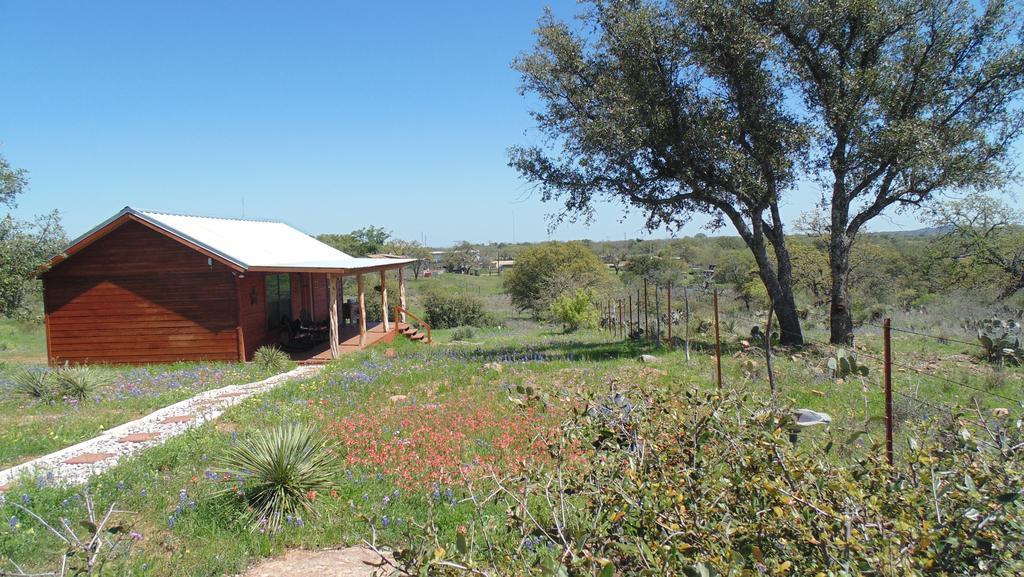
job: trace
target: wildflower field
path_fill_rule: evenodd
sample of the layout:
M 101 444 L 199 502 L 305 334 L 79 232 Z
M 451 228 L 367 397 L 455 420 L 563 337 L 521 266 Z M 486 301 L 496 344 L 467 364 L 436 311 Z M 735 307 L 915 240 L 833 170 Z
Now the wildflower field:
M 811 478 L 828 479 L 833 492 L 850 481 L 848 470 L 863 469 L 873 483 L 884 483 L 878 397 L 867 392 L 867 382 L 852 380 L 839 386 L 822 371 L 823 357 L 812 349 L 778 357 L 776 369 L 784 406 L 805 406 L 832 413 L 832 427 L 806 431 L 798 447 L 791 446 L 784 427 L 771 434 L 774 411 L 765 405 L 767 384 L 755 354 L 730 343 L 724 363 L 726 395 L 714 394 L 714 358 L 696 350 L 688 363 L 681 352 L 654 351 L 649 345 L 616 341 L 600 331 L 566 334 L 538 331 L 525 340 L 520 330 L 496 330 L 485 346 L 456 344 L 431 347 L 396 341 L 391 359 L 379 347 L 335 361 L 313 378 L 289 383 L 228 410 L 221 418 L 125 461 L 82 489 L 51 487 L 44 480 L 28 480 L 7 492 L 0 510 L 7 521 L 0 530 L 0 555 L 26 569 L 46 570 L 63 547 L 32 515 L 55 522 L 85 518 L 84 492 L 101 508 L 116 503 L 120 522 L 131 529 L 130 554 L 118 556 L 115 575 L 220 575 L 237 573 L 256 560 L 295 547 L 315 548 L 367 543 L 396 549 L 406 567 L 431 566 L 434 575 L 461 566 L 490 567 L 502 574 L 555 571 L 561 562 L 578 564 L 572 574 L 595 574 L 610 562 L 621 566 L 638 558 L 668 567 L 700 558 L 711 566 L 740 542 L 697 548 L 706 538 L 698 527 L 669 554 L 655 543 L 682 530 L 679 519 L 661 519 L 642 502 L 656 495 L 679 500 L 657 506 L 683 519 L 717 490 L 723 497 L 760 505 L 793 525 L 771 539 L 800 544 L 822 528 L 809 523 L 801 499 L 823 510 L 838 507 L 831 492 L 818 494 L 794 480 L 791 497 L 755 482 L 740 499 L 726 484 L 694 485 L 682 494 L 680 459 L 691 460 L 700 471 L 733 462 L 735 474 L 767 475 L 776 464 L 755 459 L 745 445 L 762 457 L 778 450 L 784 463 L 806 459 L 815 464 Z M 245 475 L 228 473 L 219 465 L 225 454 L 275 426 L 306 424 L 323 434 L 332 459 L 330 488 L 309 493 L 312 513 L 288 515 L 280 532 L 266 531 L 240 498 L 250 481 Z M 930 462 L 938 445 L 927 442 L 922 427 L 947 423 L 948 416 L 919 409 L 905 417 L 899 450 L 901 460 Z M 640 437 L 665 442 L 675 435 L 707 439 L 708 454 L 658 453 L 668 460 L 633 454 Z M 792 547 L 781 545 L 778 551 L 759 549 L 763 565 L 784 574 Z M 982 494 L 1012 491 L 1012 477 L 990 471 Z M 585 526 L 582 517 L 600 519 L 604 542 L 589 533 L 570 537 L 568 526 Z M 956 393 L 936 382 L 919 385 L 917 393 L 954 402 Z M 130 371 L 104 394 L 123 400 L 133 398 Z M 935 351 L 905 339 L 900 350 L 926 358 Z M 880 537 L 864 535 L 863 556 L 873 555 Z M 909 552 L 899 562 L 910 568 L 927 562 Z M 636 358 L 646 352 L 658 353 L 658 362 L 642 363 Z M 954 506 L 985 510 L 965 497 Z M 569 556 L 564 542 L 585 544 Z M 1010 545 L 1000 532 L 995 553 Z M 726 434 L 747 441 L 721 445 Z M 617 539 L 634 545 L 609 549 Z M 942 547 L 921 554 L 940 556 Z M 700 461 L 713 454 L 716 465 Z M 878 501 L 872 510 L 894 503 Z
M 4 425 L 0 430 L 0 468 L 5 468 L 63 448 L 93 437 L 112 427 L 143 416 L 155 410 L 188 398 L 202 391 L 259 380 L 271 376 L 254 366 L 235 363 L 179 363 L 141 367 L 94 367 L 89 370 L 95 385 L 83 399 L 54 395 L 50 398 L 33 398 L 18 390 L 13 380 L 17 372 L 24 370 L 41 373 L 53 371 L 40 366 L 5 366 L 0 372 L 0 420 Z

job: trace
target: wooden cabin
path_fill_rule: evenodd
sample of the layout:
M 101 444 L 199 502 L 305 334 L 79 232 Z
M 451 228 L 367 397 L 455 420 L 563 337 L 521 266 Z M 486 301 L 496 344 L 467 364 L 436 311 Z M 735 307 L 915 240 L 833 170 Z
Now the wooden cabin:
M 415 260 L 398 258 L 358 258 L 345 254 L 281 222 L 203 217 L 143 211 L 127 207 L 76 240 L 39 273 L 43 286 L 48 358 L 51 363 L 152 363 L 188 360 L 249 360 L 257 348 L 270 344 L 288 344 L 297 329 L 311 335 L 323 330 L 319 350 L 298 351 L 301 356 L 335 358 L 347 348 L 362 348 L 391 334 L 393 325 L 388 318 L 386 271 L 398 270 L 398 304 L 405 312 L 403 268 Z M 372 295 L 382 300 L 383 318 L 379 324 L 367 326 L 364 287 L 366 274 L 380 275 L 381 291 Z M 357 278 L 356 304 L 346 301 L 338 282 L 349 275 Z

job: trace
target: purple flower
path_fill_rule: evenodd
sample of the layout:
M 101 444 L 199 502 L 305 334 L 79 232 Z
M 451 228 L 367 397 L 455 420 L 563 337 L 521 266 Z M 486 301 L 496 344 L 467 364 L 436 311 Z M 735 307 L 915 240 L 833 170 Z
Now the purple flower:
M 296 517 L 295 522 L 296 527 L 301 528 L 304 526 L 304 522 L 302 518 L 300 517 Z
M 173 529 L 176 523 L 176 518 L 172 515 L 168 517 L 168 521 L 167 521 L 169 529 Z
M 383 516 L 381 520 L 382 526 L 382 527 L 386 529 L 390 525 L 390 521 L 388 517 L 387 516 Z
M 12 516 L 9 521 L 9 525 L 12 530 L 15 530 L 19 524 L 19 520 L 16 516 Z

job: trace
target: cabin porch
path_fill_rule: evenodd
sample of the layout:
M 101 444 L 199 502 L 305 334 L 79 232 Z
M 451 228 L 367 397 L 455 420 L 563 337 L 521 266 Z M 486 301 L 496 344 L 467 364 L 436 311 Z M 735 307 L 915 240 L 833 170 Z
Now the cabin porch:
M 344 325 L 340 326 L 338 349 L 339 356 L 358 351 L 381 342 L 391 342 L 396 334 L 393 326 L 389 330 L 385 330 L 383 323 L 367 323 L 365 337 L 365 344 L 360 346 L 360 333 L 358 325 Z M 325 364 L 334 358 L 329 341 L 326 341 L 307 350 L 291 353 L 291 359 L 301 364 Z

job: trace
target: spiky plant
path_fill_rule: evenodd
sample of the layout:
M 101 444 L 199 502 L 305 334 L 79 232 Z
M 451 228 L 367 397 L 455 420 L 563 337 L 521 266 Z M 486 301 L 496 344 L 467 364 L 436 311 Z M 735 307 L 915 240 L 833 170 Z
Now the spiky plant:
M 26 397 L 37 400 L 44 401 L 50 400 L 56 396 L 56 391 L 49 371 L 44 369 L 36 370 L 22 368 L 12 375 L 11 380 L 14 386 L 14 391 Z
M 64 365 L 53 373 L 58 391 L 62 396 L 82 401 L 94 396 L 98 389 L 103 384 L 99 373 L 84 365 Z
M 290 362 L 289 356 L 279 348 L 272 346 L 262 346 L 255 351 L 253 358 L 253 362 L 261 371 L 269 373 L 276 373 L 281 372 L 287 367 Z
M 237 492 L 252 508 L 254 530 L 264 528 L 270 532 L 277 531 L 285 518 L 312 517 L 315 512 L 313 507 L 316 494 L 325 492 L 331 488 L 331 472 L 334 459 L 327 446 L 326 439 L 310 427 L 298 424 L 280 426 L 267 433 L 259 432 L 250 440 L 233 447 L 221 461 L 220 472 L 245 481 Z M 223 494 L 235 494 L 236 490 L 232 487 L 221 490 Z

